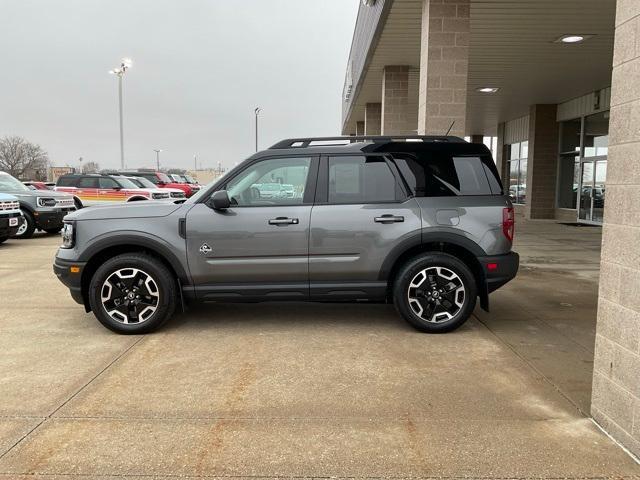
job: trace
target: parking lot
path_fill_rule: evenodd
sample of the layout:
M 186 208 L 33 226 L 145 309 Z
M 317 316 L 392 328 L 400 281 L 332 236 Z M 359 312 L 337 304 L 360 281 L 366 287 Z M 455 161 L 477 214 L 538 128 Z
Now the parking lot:
M 389 305 L 324 304 L 256 304 L 197 307 L 171 321 L 157 333 L 143 337 L 119 336 L 105 329 L 69 297 L 67 289 L 53 276 L 51 262 L 60 237 L 39 235 L 28 241 L 10 241 L 0 247 L 0 393 L 0 478 L 40 475 L 56 478 L 102 476 L 111 478 L 168 477 L 335 477 L 630 478 L 640 476 L 640 467 L 591 422 L 589 415 L 596 310 L 600 228 L 570 227 L 547 222 L 519 223 L 516 248 L 523 256 L 520 277 L 492 296 L 492 313 L 478 312 L 462 329 L 447 335 L 425 335 L 412 330 Z

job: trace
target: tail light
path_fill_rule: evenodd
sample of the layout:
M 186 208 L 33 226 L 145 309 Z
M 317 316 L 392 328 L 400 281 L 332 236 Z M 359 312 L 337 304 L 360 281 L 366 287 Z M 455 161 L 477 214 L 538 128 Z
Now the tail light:
M 502 225 L 503 233 L 507 239 L 511 242 L 513 242 L 515 227 L 515 219 L 514 210 L 513 206 L 508 208 L 503 208 L 503 220 Z

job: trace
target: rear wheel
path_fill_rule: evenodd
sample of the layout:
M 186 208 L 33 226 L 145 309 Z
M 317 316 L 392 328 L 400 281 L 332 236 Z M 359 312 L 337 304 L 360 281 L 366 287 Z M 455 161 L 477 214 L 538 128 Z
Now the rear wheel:
M 159 260 L 144 254 L 131 253 L 117 256 L 102 264 L 92 277 L 89 288 L 89 299 L 92 310 L 99 321 L 106 327 L 118 333 L 129 334 L 147 333 L 158 328 L 173 314 L 177 297 L 177 286 L 172 274 Z
M 403 318 L 416 328 L 422 331 L 432 333 L 441 333 L 450 331 L 459 327 L 469 318 L 476 304 L 477 288 L 474 277 L 467 265 L 452 255 L 441 253 L 428 253 L 415 258 L 402 267 L 396 279 L 393 290 L 394 304 Z
M 26 210 L 22 210 L 23 215 L 24 219 L 22 223 L 19 227 L 14 237 L 22 239 L 27 239 L 32 237 L 36 229 L 35 221 L 31 213 Z

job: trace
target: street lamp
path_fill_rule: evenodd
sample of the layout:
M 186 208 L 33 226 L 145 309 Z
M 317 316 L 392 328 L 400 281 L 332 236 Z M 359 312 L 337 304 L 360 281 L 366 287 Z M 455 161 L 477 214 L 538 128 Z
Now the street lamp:
M 162 152 L 162 150 L 160 149 L 154 149 L 154 152 L 156 152 L 156 159 L 157 167 L 157 171 L 160 171 L 160 152 Z
M 255 117 L 255 150 L 257 153 L 258 149 L 258 118 L 260 111 L 261 113 L 261 109 L 260 107 L 256 107 L 254 111 Z
M 121 162 L 121 169 L 125 169 L 124 154 L 123 125 L 123 104 L 122 85 L 122 81 L 123 77 L 127 70 L 132 67 L 132 60 L 126 57 L 121 59 L 120 66 L 113 69 L 109 71 L 110 74 L 118 76 L 119 107 L 120 140 Z

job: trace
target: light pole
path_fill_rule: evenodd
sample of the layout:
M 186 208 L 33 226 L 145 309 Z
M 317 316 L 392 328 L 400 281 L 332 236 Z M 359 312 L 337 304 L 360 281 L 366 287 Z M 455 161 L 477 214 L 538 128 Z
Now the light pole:
M 132 60 L 129 58 L 122 58 L 121 61 L 120 66 L 109 71 L 110 74 L 117 75 L 118 79 L 119 107 L 119 115 L 120 137 L 121 168 L 121 169 L 125 169 L 124 154 L 123 125 L 123 104 L 122 83 L 123 77 L 127 70 L 132 67 Z
M 154 152 L 156 152 L 156 159 L 157 167 L 157 171 L 160 171 L 160 152 L 162 152 L 162 150 L 160 149 L 154 149 Z
M 261 113 L 261 109 L 260 107 L 256 107 L 254 111 L 255 117 L 255 150 L 257 153 L 258 149 L 258 118 L 260 111 Z

